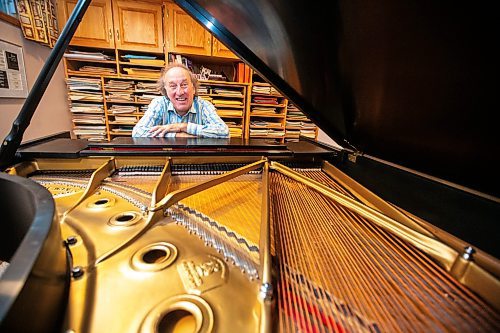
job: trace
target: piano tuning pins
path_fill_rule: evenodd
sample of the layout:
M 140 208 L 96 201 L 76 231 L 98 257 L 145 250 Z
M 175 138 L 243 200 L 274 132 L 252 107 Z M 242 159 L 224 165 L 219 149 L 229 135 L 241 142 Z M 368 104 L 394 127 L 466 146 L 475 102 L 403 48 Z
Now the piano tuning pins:
M 470 263 L 473 259 L 473 255 L 476 251 L 475 249 L 470 246 L 464 247 L 464 251 L 461 256 L 457 257 L 457 258 L 454 262 L 450 270 L 450 274 L 457 279 L 461 279 L 464 275 Z
M 220 254 L 224 261 L 229 264 L 236 267 L 251 280 L 258 279 L 258 272 L 252 259 L 243 253 L 241 253 L 227 244 L 224 237 L 235 237 L 224 228 L 220 229 L 217 222 L 212 220 L 208 217 L 189 207 L 179 203 L 168 210 L 172 219 L 175 223 L 184 227 L 189 234 L 194 235 L 198 238 L 203 241 L 205 246 L 213 248 L 216 252 Z M 225 236 L 222 235 L 221 232 L 226 232 Z
M 473 259 L 472 257 L 475 252 L 476 252 L 475 249 L 470 246 L 468 246 L 464 248 L 464 253 L 462 254 L 462 258 L 468 261 L 471 261 Z

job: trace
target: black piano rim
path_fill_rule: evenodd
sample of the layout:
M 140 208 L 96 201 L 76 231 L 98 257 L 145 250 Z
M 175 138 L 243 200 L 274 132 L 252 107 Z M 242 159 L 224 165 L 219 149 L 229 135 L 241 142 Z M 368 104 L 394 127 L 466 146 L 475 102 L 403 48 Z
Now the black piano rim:
M 0 278 L 0 293 L 2 296 L 0 300 L 0 324 L 7 316 L 10 309 L 23 290 L 24 287 L 37 260 L 40 256 L 43 248 L 51 230 L 51 226 L 54 220 L 55 208 L 55 203 L 49 191 L 34 181 L 18 176 L 0 173 L 0 178 L 1 192 L 6 192 L 5 190 L 16 189 L 9 194 L 14 197 L 25 196 L 25 200 L 29 202 L 33 208 L 33 214 L 30 216 L 31 220 L 29 225 L 26 229 L 22 239 L 10 260 L 9 265 Z M 18 221 L 12 221 L 4 220 L 6 214 L 5 210 L 2 214 L 2 223 L 15 223 Z M 5 197 L 6 193 L 3 193 L 1 201 L 5 201 Z

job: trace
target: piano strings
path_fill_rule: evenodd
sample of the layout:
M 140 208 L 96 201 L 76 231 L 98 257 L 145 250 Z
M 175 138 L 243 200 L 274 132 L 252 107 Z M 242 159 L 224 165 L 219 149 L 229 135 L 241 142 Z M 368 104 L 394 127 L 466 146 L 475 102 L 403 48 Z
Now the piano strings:
M 351 211 L 306 186 L 279 173 L 273 173 L 271 185 L 274 234 L 276 243 L 275 254 L 279 262 L 279 295 L 280 331 L 285 332 L 303 331 L 308 332 L 391 331 L 480 331 L 485 332 L 498 330 L 499 316 L 486 304 L 456 281 L 445 271 L 421 252 Z M 346 195 L 352 196 L 324 173 L 315 171 L 303 173 L 308 177 L 317 180 Z

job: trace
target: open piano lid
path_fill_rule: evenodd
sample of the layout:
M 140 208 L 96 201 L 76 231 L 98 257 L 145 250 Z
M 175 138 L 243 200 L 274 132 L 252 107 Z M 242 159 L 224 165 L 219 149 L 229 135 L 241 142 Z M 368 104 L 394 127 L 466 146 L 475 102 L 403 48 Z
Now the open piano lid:
M 499 13 L 488 5 L 475 6 L 465 2 L 444 3 L 433 1 L 334 1 L 327 8 L 315 1 L 175 0 L 179 5 L 242 59 L 298 106 L 326 133 L 344 147 L 369 155 L 498 197 L 497 154 L 499 142 L 491 116 L 498 108 L 498 53 L 494 48 Z

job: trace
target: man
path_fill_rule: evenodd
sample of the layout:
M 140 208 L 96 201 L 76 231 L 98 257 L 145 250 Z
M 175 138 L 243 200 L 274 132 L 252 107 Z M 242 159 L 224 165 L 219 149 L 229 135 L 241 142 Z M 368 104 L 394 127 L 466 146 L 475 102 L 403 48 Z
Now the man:
M 216 138 L 227 138 L 229 135 L 229 130 L 227 126 L 217 114 L 214 105 L 196 96 L 198 82 L 195 76 L 190 72 L 188 68 L 180 64 L 169 64 L 163 71 L 158 81 L 158 85 L 163 96 L 154 98 L 151 102 L 145 114 L 133 128 L 132 137 L 188 137 L 192 136 Z

